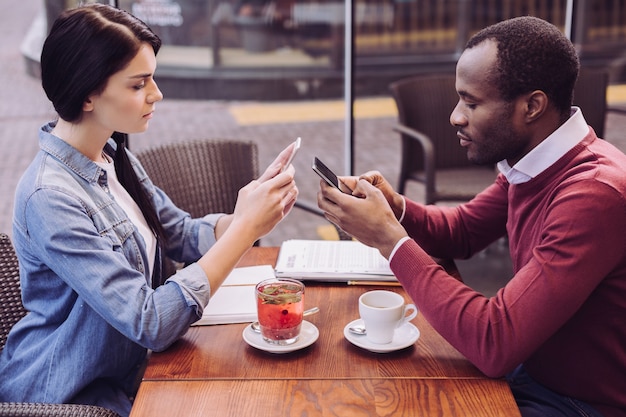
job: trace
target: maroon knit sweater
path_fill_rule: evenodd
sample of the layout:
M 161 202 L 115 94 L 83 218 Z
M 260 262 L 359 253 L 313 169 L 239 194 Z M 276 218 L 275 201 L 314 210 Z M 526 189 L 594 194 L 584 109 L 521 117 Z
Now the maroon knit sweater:
M 626 415 L 626 156 L 607 142 L 597 138 L 591 129 L 585 139 L 537 177 L 526 183 L 511 186 L 501 174 L 495 183 L 470 202 L 455 208 L 424 206 L 408 200 L 403 225 L 412 238 L 401 246 L 392 259 L 391 268 L 431 325 L 456 348 L 489 377 L 501 377 L 522 362 L 533 379 L 556 392 L 588 402 L 608 417 Z M 487 298 L 446 274 L 427 254 L 443 258 L 467 258 L 507 231 L 515 275 L 493 298 Z

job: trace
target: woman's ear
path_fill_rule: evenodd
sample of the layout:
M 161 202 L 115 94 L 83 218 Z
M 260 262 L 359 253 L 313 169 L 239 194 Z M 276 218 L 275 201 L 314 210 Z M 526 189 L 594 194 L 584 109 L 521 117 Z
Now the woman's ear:
M 93 111 L 94 106 L 90 96 L 84 101 L 83 105 L 82 110 L 86 112 L 90 112 Z
M 526 102 L 526 118 L 527 122 L 532 122 L 536 120 L 542 116 L 545 112 L 548 106 L 549 101 L 547 95 L 543 91 L 539 90 L 535 90 L 527 95 Z

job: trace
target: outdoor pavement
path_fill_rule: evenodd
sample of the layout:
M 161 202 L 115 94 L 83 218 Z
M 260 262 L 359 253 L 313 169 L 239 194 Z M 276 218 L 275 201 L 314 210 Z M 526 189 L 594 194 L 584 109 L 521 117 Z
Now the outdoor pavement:
M 203 138 L 252 140 L 259 144 L 261 170 L 268 165 L 278 152 L 298 136 L 302 137 L 302 148 L 294 161 L 300 193 L 299 199 L 314 204 L 319 180 L 310 167 L 313 157 L 318 156 L 339 174 L 344 173 L 344 138 L 343 107 L 340 101 L 271 103 L 180 100 L 164 99 L 158 106 L 147 133 L 130 136 L 130 149 L 135 151 L 163 143 Z M 0 231 L 11 235 L 11 224 L 14 189 L 22 173 L 38 150 L 37 130 L 42 124 L 55 118 L 55 112 L 45 96 L 38 79 L 26 74 L 22 48 L 28 48 L 29 32 L 42 6 L 40 1 L 28 0 L 0 15 L 0 118 L 0 148 L 3 152 L 0 168 Z M 392 132 L 391 127 L 396 120 L 395 109 L 389 96 L 357 101 L 354 129 L 355 174 L 377 168 L 395 185 L 398 175 L 400 156 L 400 141 L 398 135 Z M 268 235 L 261 240 L 262 246 L 277 246 L 287 238 L 318 239 L 329 224 L 325 219 L 295 208 L 291 214 Z M 511 269 L 506 260 L 506 248 L 497 247 L 467 266 L 477 276 L 495 275 L 499 279 Z M 606 138 L 626 151 L 626 116 L 609 115 L 607 119 Z M 417 200 L 421 199 L 421 191 L 411 187 L 406 195 Z

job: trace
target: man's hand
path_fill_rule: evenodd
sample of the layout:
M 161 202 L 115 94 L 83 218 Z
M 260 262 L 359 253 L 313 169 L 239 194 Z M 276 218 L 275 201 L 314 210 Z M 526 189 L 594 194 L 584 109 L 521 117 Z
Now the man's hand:
M 402 237 L 408 235 L 397 219 L 382 191 L 364 179 L 357 180 L 353 177 L 345 177 L 347 186 L 354 186 L 353 195 L 348 195 L 334 188 L 327 185 L 324 181 L 320 181 L 320 190 L 318 194 L 318 206 L 324 213 L 327 219 L 366 245 L 378 248 L 382 255 L 388 258 L 395 245 Z
M 360 196 L 356 192 L 357 184 L 359 180 L 365 180 L 381 191 L 395 215 L 396 219 L 400 219 L 404 211 L 405 207 L 404 197 L 395 191 L 388 181 L 384 178 L 380 172 L 376 171 L 370 171 L 358 177 L 351 176 L 339 177 L 340 181 L 340 188 L 342 182 L 347 186 L 354 190 L 352 194 L 358 197 Z M 345 191 L 342 187 L 342 191 Z

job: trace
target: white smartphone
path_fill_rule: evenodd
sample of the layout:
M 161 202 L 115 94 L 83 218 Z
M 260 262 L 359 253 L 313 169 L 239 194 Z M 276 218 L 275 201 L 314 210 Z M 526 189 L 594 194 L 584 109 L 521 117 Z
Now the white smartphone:
M 301 139 L 299 136 L 295 141 L 295 145 L 287 161 L 283 166 L 281 169 L 281 173 L 285 171 L 289 166 L 292 162 L 295 156 L 300 148 L 301 144 Z
M 349 194 L 353 192 L 343 181 L 342 184 L 348 191 L 342 190 L 339 185 L 339 180 L 335 173 L 331 170 L 322 162 L 316 157 L 314 157 L 312 168 L 321 178 L 325 180 L 327 184 L 336 188 L 343 192 Z

